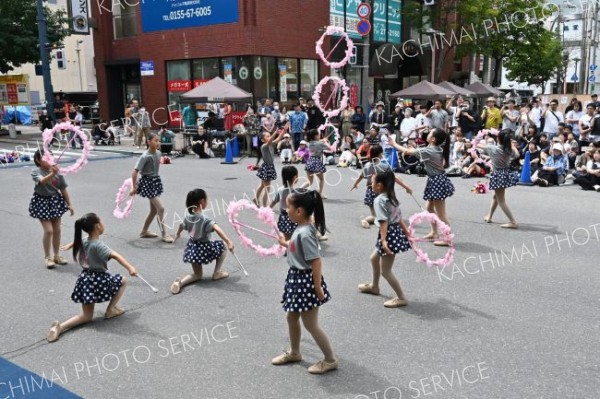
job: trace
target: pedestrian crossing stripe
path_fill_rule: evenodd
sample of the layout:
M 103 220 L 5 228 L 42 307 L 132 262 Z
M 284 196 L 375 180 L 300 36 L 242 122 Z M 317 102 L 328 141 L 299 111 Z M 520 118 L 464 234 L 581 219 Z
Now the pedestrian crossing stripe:
M 0 398 L 42 398 L 65 399 L 78 399 L 82 398 L 57 384 L 69 382 L 62 380 L 61 373 L 57 373 L 53 371 L 53 375 L 47 377 L 45 374 L 39 375 L 21 367 L 5 359 L 0 357 Z

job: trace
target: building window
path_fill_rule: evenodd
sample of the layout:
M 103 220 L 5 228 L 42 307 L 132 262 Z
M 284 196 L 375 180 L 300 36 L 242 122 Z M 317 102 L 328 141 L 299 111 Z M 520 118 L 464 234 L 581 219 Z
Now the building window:
M 228 71 L 227 69 L 228 65 L 232 65 L 231 79 L 231 83 L 244 90 L 249 93 L 253 93 L 252 80 L 252 57 L 245 56 L 241 57 L 230 57 L 221 59 L 223 73 L 223 77 L 226 81 L 228 76 Z
M 275 101 L 279 101 L 278 73 L 279 73 L 275 58 L 273 57 L 255 56 L 254 59 L 253 68 L 251 72 L 254 80 L 255 99 L 271 98 Z
M 279 80 L 279 85 L 280 101 L 285 102 L 296 103 L 298 100 L 298 60 L 294 58 L 281 58 L 278 60 Z
M 166 65 L 167 77 L 168 104 L 171 104 L 179 102 L 179 96 L 192 89 L 192 84 L 190 66 L 190 62 L 186 59 L 181 61 L 167 61 Z
M 564 32 L 565 31 L 569 31 L 569 26 L 565 25 L 563 27 Z
M 210 58 L 208 59 L 196 59 L 192 61 L 193 83 L 193 87 L 196 87 L 214 78 L 219 76 L 219 58 Z
M 127 2 L 121 2 L 112 7 L 113 23 L 113 27 L 114 39 L 119 39 L 137 36 L 137 21 L 136 8 L 135 4 L 131 5 Z
M 300 62 L 300 72 L 301 70 L 300 79 L 300 92 L 301 96 L 305 99 L 311 98 L 315 87 L 318 81 L 318 65 L 316 60 L 301 59 Z
M 576 31 L 578 30 L 578 25 L 573 25 L 573 30 Z

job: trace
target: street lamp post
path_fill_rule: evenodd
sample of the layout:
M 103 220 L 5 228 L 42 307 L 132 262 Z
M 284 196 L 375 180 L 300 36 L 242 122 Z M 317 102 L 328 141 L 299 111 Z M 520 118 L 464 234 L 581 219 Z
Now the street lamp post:
M 435 85 L 436 57 L 437 44 L 436 37 L 438 35 L 443 36 L 444 33 L 433 29 L 429 29 L 423 33 L 431 38 L 430 40 L 432 55 L 432 61 L 430 77 L 430 82 Z

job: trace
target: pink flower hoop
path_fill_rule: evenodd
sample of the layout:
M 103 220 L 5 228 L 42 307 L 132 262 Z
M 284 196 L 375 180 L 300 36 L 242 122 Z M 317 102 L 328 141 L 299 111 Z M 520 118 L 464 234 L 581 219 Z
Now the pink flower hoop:
M 266 248 L 256 244 L 242 232 L 242 226 L 277 240 L 279 234 L 274 212 L 271 208 L 265 207 L 259 208 L 254 204 L 247 200 L 243 199 L 236 202 L 231 202 L 227 209 L 229 221 L 240 238 L 241 244 L 254 250 L 257 255 L 262 256 L 272 256 L 281 257 L 285 253 L 286 249 L 277 242 L 270 248 Z M 241 223 L 237 220 L 240 210 L 251 210 L 257 213 L 257 218 L 272 229 L 269 233 Z
M 131 178 L 127 178 L 124 182 L 120 189 L 119 189 L 117 193 L 115 202 L 116 206 L 113 212 L 113 216 L 121 220 L 126 218 L 130 215 L 135 196 L 130 196 L 129 194 L 133 186 Z M 125 208 L 121 209 L 122 204 L 128 197 L 130 198 L 125 202 Z
M 317 106 L 323 113 L 326 118 L 338 116 L 348 105 L 349 99 L 349 88 L 344 80 L 334 76 L 329 76 L 322 79 L 317 85 L 312 98 Z M 324 85 L 330 81 L 334 83 L 334 87 L 328 99 L 325 104 L 321 104 L 321 93 Z M 326 109 L 332 99 L 335 104 L 335 97 L 340 89 L 342 90 L 342 96 L 337 109 L 329 110 Z
M 484 129 L 480 131 L 472 141 L 472 147 L 470 152 L 473 158 L 477 158 L 477 154 L 476 152 L 477 146 L 486 135 L 489 134 L 496 136 L 498 136 L 499 132 L 497 129 L 491 128 L 493 129 Z M 490 167 L 491 167 L 491 163 L 485 163 Z
M 52 164 L 57 164 L 64 153 L 67 147 L 63 151 L 55 162 L 53 155 L 50 152 L 49 145 L 54 138 L 54 134 L 68 129 L 76 135 L 73 138 L 74 141 L 77 135 L 81 140 L 83 144 L 82 152 L 80 157 L 73 165 L 59 169 L 59 172 L 63 175 L 78 172 L 88 162 L 88 158 L 91 146 L 87 136 L 79 127 L 67 122 L 65 122 L 56 124 L 52 129 L 47 129 L 42 133 L 43 141 L 43 148 L 44 152 L 43 159 Z
M 353 49 L 354 45 L 353 42 L 342 27 L 328 26 L 326 30 L 321 37 L 317 40 L 315 48 L 317 54 L 320 57 L 324 64 L 333 68 L 341 68 L 345 66 L 353 55 Z M 332 54 L 334 50 L 339 44 L 343 40 L 345 40 L 347 47 L 344 58 L 338 62 L 332 62 L 327 59 Z M 327 56 L 324 55 L 322 47 L 326 36 L 330 36 L 333 35 L 339 35 L 341 36 L 337 43 L 333 47 L 330 52 Z
M 415 237 L 415 226 L 424 221 L 435 223 L 440 234 L 439 239 L 448 242 L 449 247 L 444 257 L 436 260 L 431 260 L 425 251 L 420 248 L 416 245 L 416 242 L 429 241 L 425 239 L 421 239 L 413 238 L 412 242 L 411 242 L 413 250 L 417 256 L 417 262 L 424 263 L 429 267 L 436 266 L 444 267 L 448 265 L 452 262 L 455 251 L 453 240 L 454 236 L 452 233 L 450 226 L 441 221 L 436 214 L 424 211 L 413 215 L 409 220 L 409 231 L 411 236 Z
M 320 125 L 317 129 L 320 135 L 321 134 L 322 135 L 325 130 L 329 128 L 333 129 L 333 133 L 329 134 L 325 137 L 323 138 L 327 138 L 329 137 L 333 134 L 336 138 L 339 134 L 339 129 L 328 120 L 324 123 L 325 124 Z

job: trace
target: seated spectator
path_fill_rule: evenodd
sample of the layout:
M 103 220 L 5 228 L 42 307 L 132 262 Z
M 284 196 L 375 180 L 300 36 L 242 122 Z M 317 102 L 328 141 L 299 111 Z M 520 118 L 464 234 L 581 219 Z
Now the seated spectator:
M 160 152 L 168 156 L 173 149 L 173 142 L 175 138 L 175 134 L 171 131 L 167 129 L 167 124 L 161 126 L 159 132 L 159 136 L 161 143 L 161 147 Z
M 542 187 L 559 185 L 560 179 L 565 176 L 566 171 L 568 167 L 568 162 L 563 152 L 564 150 L 563 146 L 559 143 L 554 143 L 552 147 L 552 153 L 548 158 L 543 167 L 538 171 L 537 175 L 532 176 L 532 181 Z
M 595 150 L 592 155 L 592 159 L 588 161 L 586 165 L 581 168 L 585 173 L 580 176 L 575 178 L 574 182 L 582 187 L 583 190 L 594 190 L 600 193 L 600 150 Z
M 280 154 L 280 157 L 283 164 L 291 164 L 293 156 L 293 152 L 291 140 L 291 136 L 287 133 L 283 135 L 283 139 L 277 144 L 277 148 Z
M 595 151 L 594 149 L 588 149 L 584 153 L 578 156 L 575 162 L 575 171 L 567 176 L 567 179 L 580 177 L 587 175 L 587 170 L 591 165 L 593 161 L 593 155 Z
M 308 144 L 305 140 L 301 140 L 298 149 L 294 154 L 292 162 L 296 163 L 300 163 L 300 162 L 305 164 L 308 160 L 310 153 L 308 148 Z
M 344 137 L 344 141 L 340 147 L 341 153 L 338 164 L 339 167 L 347 167 L 351 165 L 356 165 L 356 147 L 354 143 L 353 138 L 350 134 Z
M 414 155 L 399 154 L 398 158 L 399 166 L 399 170 L 401 173 L 412 174 L 417 173 L 417 166 L 419 163 L 419 158 Z M 417 149 L 416 138 L 412 138 L 408 140 L 406 146 L 408 148 Z
M 545 133 L 541 133 L 538 139 L 537 144 L 540 148 L 541 151 L 549 151 L 551 144 L 548 140 L 547 136 Z
M 362 165 L 370 160 L 370 155 L 371 145 L 368 139 L 369 138 L 364 138 L 360 147 L 358 148 L 357 153 L 357 167 L 361 167 L 362 169 Z
M 458 127 L 454 134 L 455 140 L 453 144 L 451 152 L 451 157 L 450 161 L 453 163 L 461 158 L 466 149 L 466 145 L 467 141 Z
M 355 146 L 356 147 L 360 146 L 364 138 L 364 134 L 360 131 L 358 129 L 355 125 L 350 128 L 350 134 L 352 135 Z
M 200 159 L 210 158 L 212 153 L 211 146 L 211 141 L 210 137 L 206 132 L 204 128 L 200 127 L 199 126 L 197 134 L 194 135 L 192 139 L 192 151 L 197 154 Z
M 96 145 L 100 144 L 105 145 L 113 145 L 115 137 L 113 131 L 108 127 L 108 123 L 104 120 L 101 120 L 99 124 L 95 125 L 93 131 L 92 135 L 94 140 L 94 144 Z
M 485 155 L 481 155 L 477 149 L 474 159 L 472 154 L 469 154 L 469 159 L 465 159 L 463 162 L 464 165 L 463 168 L 464 175 L 462 177 L 464 178 L 477 177 L 483 177 L 490 172 L 490 168 L 487 164 L 490 158 Z
M 520 164 L 524 166 L 524 162 L 527 151 L 530 153 L 530 169 L 532 173 L 538 170 L 540 163 L 540 157 L 541 153 L 540 148 L 536 145 L 534 141 L 530 141 L 526 148 L 525 147 L 521 153 Z

